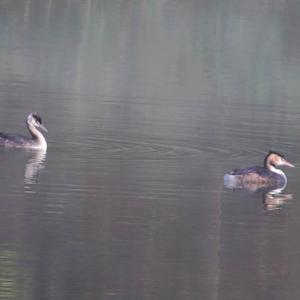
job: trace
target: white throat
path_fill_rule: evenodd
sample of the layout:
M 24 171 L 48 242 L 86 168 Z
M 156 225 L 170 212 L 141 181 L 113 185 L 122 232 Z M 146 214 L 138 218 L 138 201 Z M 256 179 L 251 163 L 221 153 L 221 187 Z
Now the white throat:
M 35 143 L 35 147 L 33 148 L 42 149 L 47 149 L 47 143 L 43 135 L 36 127 L 32 126 L 28 126 L 28 128 L 33 138 Z
M 287 178 L 285 174 L 282 170 L 276 168 L 272 165 L 270 165 L 269 169 L 270 171 L 275 173 L 283 177 L 286 182 Z

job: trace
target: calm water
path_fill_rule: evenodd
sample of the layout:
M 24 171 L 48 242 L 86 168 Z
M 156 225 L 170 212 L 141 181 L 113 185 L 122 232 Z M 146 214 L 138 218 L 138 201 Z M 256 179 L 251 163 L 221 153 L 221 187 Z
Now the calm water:
M 254 1 L 163 0 L 159 1 L 138 0 L 114 1 L 46 0 L 0 1 L 0 127 L 1 131 L 26 133 L 24 121 L 30 111 L 39 111 L 49 132 L 47 138 L 49 147 L 47 153 L 1 149 L 0 212 L 0 299 L 129 299 L 181 299 L 247 300 L 258 299 L 300 299 L 300 217 L 300 167 L 300 84 L 300 3 L 294 0 Z M 258 192 L 226 189 L 223 185 L 223 174 L 230 169 L 260 163 L 268 149 L 280 150 L 297 168 L 287 171 L 289 182 L 283 194 L 275 196 Z

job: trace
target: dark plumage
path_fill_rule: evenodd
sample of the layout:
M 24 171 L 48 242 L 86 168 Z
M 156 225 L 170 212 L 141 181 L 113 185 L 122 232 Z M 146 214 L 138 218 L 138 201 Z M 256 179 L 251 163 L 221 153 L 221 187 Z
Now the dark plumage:
M 41 124 L 42 124 L 42 118 L 35 112 L 36 113 L 32 113 L 32 117 L 36 119 L 35 120 Z

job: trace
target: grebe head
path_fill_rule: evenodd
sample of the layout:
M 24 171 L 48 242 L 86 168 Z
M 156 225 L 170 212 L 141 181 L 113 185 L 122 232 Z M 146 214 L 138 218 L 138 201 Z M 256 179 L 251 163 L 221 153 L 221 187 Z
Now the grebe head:
M 282 154 L 279 153 L 274 151 L 270 151 L 267 155 L 264 160 L 264 166 L 269 169 L 273 169 L 279 166 L 283 166 L 294 167 L 294 165 L 287 161 Z
M 42 120 L 38 113 L 34 112 L 35 113 L 30 113 L 27 118 L 27 124 L 28 128 L 33 128 L 31 127 L 42 129 L 43 131 L 48 132 L 48 131 L 42 124 Z

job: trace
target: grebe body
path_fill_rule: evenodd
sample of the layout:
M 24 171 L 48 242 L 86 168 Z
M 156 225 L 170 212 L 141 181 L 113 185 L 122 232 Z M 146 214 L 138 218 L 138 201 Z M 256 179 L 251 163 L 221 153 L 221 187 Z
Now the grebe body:
M 224 183 L 227 187 L 231 187 L 242 186 L 251 184 L 274 185 L 282 185 L 286 184 L 287 180 L 285 173 L 281 170 L 276 167 L 283 166 L 294 167 L 294 165 L 287 161 L 284 156 L 274 151 L 270 151 L 266 156 L 264 160 L 264 166 L 256 166 L 243 168 L 238 170 L 234 170 L 225 174 L 224 177 Z
M 36 113 L 32 113 L 28 115 L 26 122 L 28 130 L 32 136 L 29 137 L 17 134 L 12 134 L 0 133 L 0 145 L 7 147 L 16 148 L 39 149 L 47 149 L 47 143 L 42 133 L 37 129 L 41 129 L 47 132 L 47 130 L 42 124 L 42 120 L 40 116 Z

